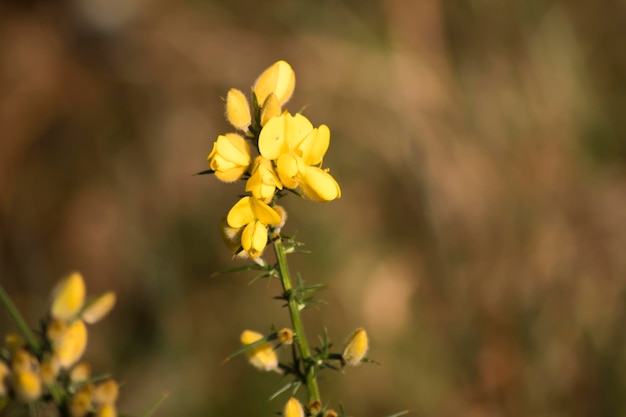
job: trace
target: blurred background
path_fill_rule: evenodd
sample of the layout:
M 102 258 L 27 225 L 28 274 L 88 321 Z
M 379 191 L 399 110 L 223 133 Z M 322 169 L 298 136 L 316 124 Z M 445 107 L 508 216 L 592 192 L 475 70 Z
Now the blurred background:
M 291 256 L 290 263 L 309 282 L 330 285 L 320 296 L 329 303 L 304 314 L 312 342 L 325 326 L 340 349 L 350 331 L 365 325 L 371 337 L 370 356 L 383 365 L 363 365 L 343 373 L 325 373 L 321 382 L 323 398 L 335 408 L 342 402 L 350 415 L 379 417 L 409 408 L 421 416 L 613 416 L 626 414 L 626 55 L 621 37 L 626 23 L 624 2 L 380 0 L 271 0 L 266 2 L 191 0 L 31 0 L 0 3 L 0 280 L 32 325 L 46 312 L 52 287 L 67 271 L 82 271 L 91 294 L 113 289 L 119 296 L 114 314 L 91 328 L 87 357 L 95 371 L 111 371 L 124 385 L 118 407 L 126 414 L 138 414 L 164 391 L 173 392 L 157 416 L 274 415 L 287 399 L 266 400 L 286 380 L 254 370 L 241 357 L 221 366 L 221 360 L 239 347 L 239 334 L 245 327 L 267 333 L 271 324 L 288 326 L 287 312 L 272 298 L 279 290 L 275 282 L 250 282 L 248 274 L 213 276 L 214 272 L 236 264 L 219 238 L 219 223 L 241 191 L 210 176 L 192 176 L 207 168 L 206 158 L 217 135 L 231 130 L 225 119 L 222 98 L 231 86 L 247 91 L 261 71 L 280 58 L 289 61 L 297 75 L 296 93 L 287 107 L 293 111 L 303 108 L 314 125 L 325 123 L 331 128 L 331 146 L 324 163 L 342 186 L 343 198 L 328 205 L 293 199 L 285 202 L 290 217 L 284 232 L 295 233 L 313 254 Z M 0 333 L 16 330 L 7 313 L 0 308 Z

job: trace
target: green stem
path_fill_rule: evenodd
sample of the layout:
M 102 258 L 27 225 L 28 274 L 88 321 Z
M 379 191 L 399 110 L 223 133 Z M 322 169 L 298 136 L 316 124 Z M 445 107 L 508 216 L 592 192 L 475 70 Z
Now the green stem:
M 276 255 L 280 277 L 283 289 L 288 298 L 288 306 L 299 350 L 303 361 L 306 380 L 306 384 L 308 391 L 309 402 L 314 401 L 321 401 L 316 375 L 316 368 L 313 362 L 300 313 L 300 309 L 296 298 L 293 292 L 293 287 L 287 262 L 285 249 L 282 243 L 281 239 L 276 239 L 273 243 L 274 250 Z
M 19 311 L 14 304 L 11 299 L 5 291 L 3 287 L 0 284 L 0 300 L 5 306 L 15 322 L 25 340 L 34 353 L 39 354 L 40 346 L 29 326 L 26 323 Z

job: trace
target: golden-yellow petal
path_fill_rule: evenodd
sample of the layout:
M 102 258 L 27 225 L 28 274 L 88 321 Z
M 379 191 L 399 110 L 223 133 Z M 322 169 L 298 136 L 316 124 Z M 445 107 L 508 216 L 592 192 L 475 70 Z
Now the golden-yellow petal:
M 347 365 L 352 366 L 359 364 L 366 354 L 369 346 L 368 337 L 365 328 L 359 328 L 354 331 L 347 344 L 342 355 L 344 361 Z
M 54 353 L 58 360 L 61 367 L 67 369 L 69 368 L 80 359 L 86 348 L 88 335 L 85 323 L 81 320 L 77 320 L 68 326 L 65 333 L 53 347 Z
M 250 201 L 251 197 L 247 196 L 243 197 L 232 207 L 227 216 L 227 223 L 230 227 L 235 228 L 239 228 L 244 226 L 252 222 L 255 218 L 252 210 Z
M 98 297 L 90 303 L 84 308 L 81 316 L 84 321 L 89 324 L 93 324 L 95 323 L 107 315 L 113 308 L 115 304 L 116 300 L 116 295 L 112 292 L 106 292 Z
M 270 344 L 266 342 L 264 342 L 246 351 L 246 354 L 250 363 L 258 369 L 266 371 L 278 370 L 278 359 L 274 350 Z M 258 341 L 263 338 L 263 334 L 249 330 L 245 330 L 241 335 L 241 341 L 244 346 Z
M 268 235 L 266 226 L 258 221 L 249 224 L 244 228 L 241 239 L 242 248 L 249 253 L 252 258 L 256 258 L 261 255 L 267 244 Z
M 237 89 L 233 88 L 228 91 L 226 102 L 226 115 L 228 120 L 233 126 L 239 130 L 245 131 L 251 123 L 251 114 L 249 105 L 244 93 Z
M 284 408 L 283 413 L 284 417 L 304 417 L 304 412 L 303 408 L 301 404 L 295 397 L 291 397 L 287 402 Z
M 261 109 L 260 118 L 261 126 L 263 126 L 270 120 L 274 117 L 280 116 L 281 112 L 281 107 L 275 94 L 271 93 L 267 98 L 263 104 Z
M 69 320 L 75 316 L 79 312 L 83 305 L 86 291 L 84 280 L 81 274 L 77 272 L 73 272 L 58 284 L 53 292 L 53 300 L 51 310 L 51 314 L 54 318 L 62 320 Z
M 331 201 L 341 197 L 341 191 L 339 186 L 335 179 L 327 172 L 317 167 L 307 167 L 300 183 L 300 185 L 305 194 L 314 201 L 323 202 Z
M 281 218 L 279 214 L 271 207 L 267 204 L 260 200 L 255 198 L 251 198 L 250 200 L 252 211 L 254 214 L 254 218 L 258 220 L 262 223 L 266 225 L 275 225 L 281 223 Z
M 253 90 L 257 98 L 258 103 L 262 104 L 271 93 L 275 94 L 281 107 L 289 100 L 293 93 L 295 86 L 295 74 L 291 67 L 286 61 L 280 60 L 265 70 L 256 81 L 253 87 Z

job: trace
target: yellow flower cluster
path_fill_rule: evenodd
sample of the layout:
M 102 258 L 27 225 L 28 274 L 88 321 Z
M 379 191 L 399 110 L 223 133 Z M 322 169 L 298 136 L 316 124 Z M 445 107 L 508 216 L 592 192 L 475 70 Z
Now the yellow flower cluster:
M 260 257 L 268 241 L 268 227 L 279 228 L 285 219 L 284 212 L 274 204 L 277 190 L 287 189 L 300 191 L 311 200 L 322 202 L 331 201 L 341 197 L 340 187 L 326 169 L 322 168 L 322 162 L 330 144 L 330 129 L 324 124 L 316 128 L 303 114 L 292 115 L 281 108 L 291 97 L 295 87 L 295 75 L 290 65 L 282 59 L 266 69 L 259 77 L 252 88 L 253 104 L 252 112 L 244 93 L 234 88 L 229 91 L 226 98 L 226 117 L 238 132 L 219 135 L 208 158 L 210 168 L 217 178 L 225 182 L 233 182 L 239 179 L 246 179 L 245 191 L 251 194 L 238 201 L 228 214 L 223 234 L 229 245 L 253 258 Z M 258 152 L 254 159 L 249 141 Z
M 55 289 L 49 316 L 43 323 L 42 339 L 38 348 L 30 345 L 18 334 L 8 334 L 0 361 L 0 399 L 10 397 L 28 403 L 52 396 L 65 404 L 71 417 L 82 417 L 90 413 L 99 417 L 115 417 L 117 414 L 115 406 L 118 390 L 118 384 L 111 379 L 96 384 L 90 381 L 89 365 L 85 362 L 78 362 L 84 353 L 87 343 L 87 330 L 86 323 L 93 324 L 108 314 L 115 304 L 115 294 L 107 292 L 86 303 L 85 298 L 86 290 L 84 280 L 80 273 L 74 272 L 62 280 Z

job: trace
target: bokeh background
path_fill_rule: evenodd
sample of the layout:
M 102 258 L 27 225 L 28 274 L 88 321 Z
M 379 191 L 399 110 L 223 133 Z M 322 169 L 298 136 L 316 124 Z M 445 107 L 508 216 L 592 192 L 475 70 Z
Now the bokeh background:
M 0 281 L 33 325 L 46 310 L 51 287 L 67 271 L 81 270 L 93 295 L 112 288 L 120 297 L 112 316 L 91 328 L 88 357 L 95 370 L 110 371 L 125 384 L 118 407 L 127 414 L 138 414 L 164 391 L 172 392 L 158 416 L 271 415 L 282 408 L 285 398 L 270 402 L 266 398 L 285 382 L 277 375 L 260 374 L 239 358 L 222 366 L 221 360 L 238 347 L 240 330 L 287 326 L 287 314 L 272 297 L 279 292 L 275 282 L 248 285 L 251 275 L 211 275 L 234 264 L 219 237 L 218 224 L 241 190 L 210 177 L 192 175 L 207 168 L 206 158 L 217 135 L 229 131 L 221 99 L 232 86 L 247 91 L 259 73 L 279 58 L 290 62 L 298 75 L 295 95 L 288 107 L 293 111 L 303 108 L 313 123 L 331 126 L 331 147 L 325 162 L 342 186 L 343 199 L 326 204 L 290 199 L 287 232 L 296 233 L 313 253 L 291 257 L 292 266 L 309 282 L 330 285 L 320 296 L 329 303 L 304 315 L 312 339 L 326 327 L 338 346 L 355 327 L 366 326 L 371 338 L 371 357 L 382 363 L 323 375 L 322 395 L 335 408 L 342 401 L 350 415 L 379 417 L 407 408 L 422 416 L 613 416 L 626 414 L 626 55 L 622 38 L 626 20 L 626 4 L 608 1 L 276 0 L 265 1 L 29 0 L 0 3 Z M 16 328 L 1 308 L 0 330 L 3 334 Z

